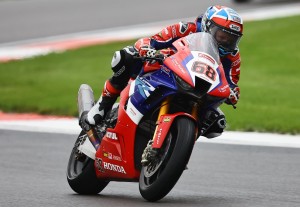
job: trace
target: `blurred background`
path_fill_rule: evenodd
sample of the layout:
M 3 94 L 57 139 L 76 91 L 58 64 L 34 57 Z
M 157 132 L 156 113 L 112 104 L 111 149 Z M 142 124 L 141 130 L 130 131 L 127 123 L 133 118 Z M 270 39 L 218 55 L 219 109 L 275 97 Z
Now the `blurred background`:
M 43 37 L 96 30 L 118 27 L 123 27 L 127 25 L 131 25 L 148 23 L 166 20 L 193 18 L 201 14 L 206 10 L 208 6 L 217 4 L 224 5 L 233 8 L 239 12 L 250 11 L 258 8 L 271 7 L 277 5 L 285 5 L 297 2 L 296 0 L 216 0 L 206 1 L 184 0 L 186 1 L 174 0 L 165 1 L 157 0 L 148 1 L 134 0 L 127 1 L 121 0 L 100 1 L 98 0 L 0 0 L 0 43 L 4 43 Z M 245 1 L 245 3 L 236 3 L 239 1 Z

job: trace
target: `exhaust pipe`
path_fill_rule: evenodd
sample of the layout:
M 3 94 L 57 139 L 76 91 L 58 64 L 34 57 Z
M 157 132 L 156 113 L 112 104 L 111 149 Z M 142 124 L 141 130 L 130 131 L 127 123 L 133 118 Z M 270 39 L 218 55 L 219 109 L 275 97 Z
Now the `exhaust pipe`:
M 86 111 L 90 111 L 90 110 L 93 106 L 95 104 L 93 91 L 91 87 L 90 86 L 86 84 L 82 84 L 79 89 L 78 94 L 78 101 L 77 99 L 78 106 L 79 118 L 80 118 L 83 112 Z
M 88 112 L 94 105 L 95 104 L 93 91 L 90 86 L 86 84 L 82 84 L 79 89 L 78 94 L 78 98 L 77 102 L 78 104 L 78 108 L 79 118 L 80 118 L 83 112 Z M 99 147 L 100 143 L 100 139 L 99 139 L 95 130 L 92 126 L 86 133 L 92 145 L 93 145 L 96 151 Z

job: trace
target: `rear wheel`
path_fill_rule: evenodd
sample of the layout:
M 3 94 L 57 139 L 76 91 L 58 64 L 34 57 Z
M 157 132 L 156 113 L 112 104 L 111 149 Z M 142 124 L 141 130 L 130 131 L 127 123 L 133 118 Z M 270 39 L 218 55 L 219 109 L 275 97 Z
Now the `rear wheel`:
M 106 181 L 102 181 L 98 179 L 97 180 L 94 164 L 94 160 L 79 152 L 77 148 L 86 136 L 84 132 L 81 132 L 81 133 L 77 139 L 71 153 L 68 164 L 67 171 L 67 179 L 70 186 L 76 193 L 83 194 L 97 194 L 103 190 L 107 185 L 110 182 Z
M 155 159 L 151 160 L 147 166 L 142 167 L 139 182 L 139 187 L 141 195 L 148 201 L 156 201 L 161 199 L 169 193 L 176 183 L 185 169 L 190 157 L 195 142 L 195 138 L 196 131 L 194 121 L 187 117 L 178 117 L 173 123 L 162 147 L 159 151 Z

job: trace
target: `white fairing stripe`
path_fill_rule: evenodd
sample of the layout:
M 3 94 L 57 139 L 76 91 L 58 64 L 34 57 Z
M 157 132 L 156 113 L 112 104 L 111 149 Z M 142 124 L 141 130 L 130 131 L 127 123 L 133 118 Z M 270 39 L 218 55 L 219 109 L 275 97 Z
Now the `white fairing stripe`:
M 220 82 L 219 76 L 217 74 L 216 79 L 215 81 L 214 81 L 210 79 L 203 74 L 202 74 L 195 72 L 192 71 L 192 67 L 195 61 L 199 61 L 210 66 L 217 72 L 217 70 L 216 70 L 218 67 L 217 61 L 215 61 L 213 57 L 206 53 L 202 52 L 195 51 L 191 51 L 191 52 L 193 56 L 195 58 L 186 65 L 192 78 L 194 84 L 195 86 L 195 76 L 199 77 L 199 78 L 203 79 L 212 84 L 209 90 L 210 91 L 216 87 Z M 203 54 L 204 56 L 199 57 L 199 54 Z M 204 58 L 207 57 L 209 58 Z M 213 60 L 214 62 L 211 61 Z
M 142 115 L 131 102 L 131 100 L 129 99 L 127 107 L 126 112 L 132 121 L 136 124 L 138 124 L 141 119 L 142 119 L 143 115 L 143 113 Z
M 78 148 L 78 150 L 82 152 L 82 153 L 86 155 L 92 159 L 95 160 L 95 157 L 96 151 L 94 147 L 90 141 L 89 138 L 86 138 L 83 144 L 81 144 Z
M 135 80 L 131 82 L 130 85 L 129 96 L 130 96 L 134 93 L 135 85 Z

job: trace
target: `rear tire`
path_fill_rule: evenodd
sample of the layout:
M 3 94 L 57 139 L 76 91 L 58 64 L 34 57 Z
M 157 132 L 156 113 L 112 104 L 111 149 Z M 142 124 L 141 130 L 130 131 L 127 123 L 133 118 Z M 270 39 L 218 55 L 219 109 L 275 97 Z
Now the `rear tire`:
M 139 189 L 141 194 L 143 198 L 149 201 L 153 202 L 161 199 L 168 194 L 177 182 L 180 177 L 182 173 L 185 169 L 191 155 L 192 151 L 195 141 L 196 130 L 195 126 L 194 121 L 187 117 L 177 117 L 174 121 L 159 153 L 161 159 L 157 165 L 150 162 L 148 166 L 143 166 L 141 172 L 139 182 Z
M 97 180 L 94 164 L 94 160 L 88 157 L 83 154 L 80 155 L 80 158 L 78 158 L 78 152 L 77 148 L 80 141 L 80 138 L 86 133 L 82 132 L 81 132 L 76 141 L 71 153 L 68 164 L 67 171 L 67 179 L 70 186 L 76 193 L 81 194 L 89 194 L 89 195 L 93 194 L 97 194 L 103 190 L 107 185 L 110 182 L 106 181 L 102 181 L 98 179 Z

